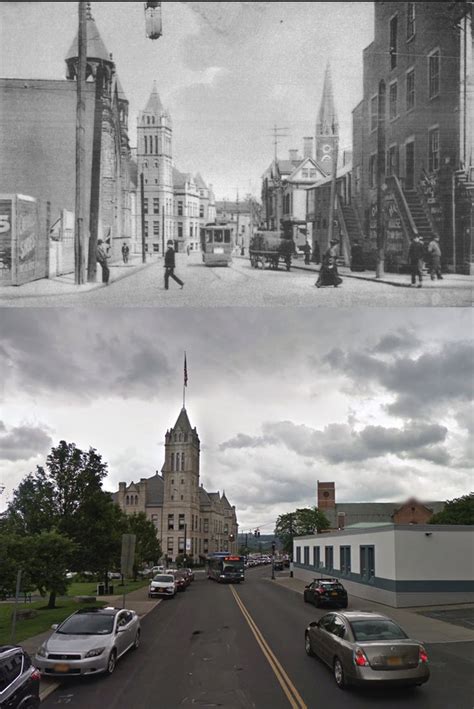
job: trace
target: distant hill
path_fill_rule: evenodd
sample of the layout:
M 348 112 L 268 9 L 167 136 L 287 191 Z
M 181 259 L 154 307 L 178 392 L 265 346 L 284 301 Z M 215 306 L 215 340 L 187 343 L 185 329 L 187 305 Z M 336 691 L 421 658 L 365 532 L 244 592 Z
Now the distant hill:
M 272 534 L 261 534 L 260 537 L 256 537 L 252 534 L 238 534 L 238 542 L 239 548 L 245 547 L 247 536 L 247 546 L 250 552 L 267 551 L 271 551 L 273 542 L 275 542 L 276 548 L 277 550 L 281 548 L 281 542 Z

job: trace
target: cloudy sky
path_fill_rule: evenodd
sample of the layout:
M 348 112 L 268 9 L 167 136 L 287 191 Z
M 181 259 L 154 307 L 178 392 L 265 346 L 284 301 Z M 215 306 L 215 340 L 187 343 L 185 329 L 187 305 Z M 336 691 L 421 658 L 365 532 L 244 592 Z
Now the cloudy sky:
M 472 488 L 472 392 L 473 372 L 472 313 L 463 309 L 389 309 L 312 311 L 308 309 L 225 309 L 211 310 L 176 309 L 172 311 L 147 309 L 94 311 L 80 310 L 3 310 L 0 337 L 0 482 L 7 486 L 0 500 L 0 509 L 4 509 L 16 484 L 62 439 L 84 448 L 94 446 L 108 463 L 107 489 L 115 490 L 119 481 L 136 481 L 162 468 L 164 432 L 174 424 L 182 404 L 183 352 L 186 348 L 189 378 L 186 403 L 192 426 L 196 426 L 202 443 L 201 480 L 208 491 L 223 490 L 236 508 L 242 532 L 256 527 L 271 532 L 278 514 L 315 504 L 316 480 L 335 481 L 338 501 L 398 501 L 414 494 L 425 500 L 445 500 L 468 493 Z
M 362 50 L 373 40 L 373 2 L 163 2 L 163 37 L 155 42 L 145 38 L 143 2 L 92 2 L 92 12 L 107 49 L 113 54 L 121 81 L 130 103 L 131 144 L 136 145 L 136 115 L 145 107 L 155 79 L 163 102 L 171 114 L 174 126 L 174 156 L 177 168 L 185 172 L 201 172 L 205 180 L 213 185 L 218 198 L 235 199 L 236 192 L 260 194 L 260 177 L 273 158 L 273 126 L 284 129 L 279 150 L 280 157 L 287 157 L 289 148 L 302 148 L 302 137 L 314 134 L 316 118 L 320 102 L 326 62 L 331 62 L 341 129 L 341 147 L 351 147 L 351 112 L 362 98 Z M 57 79 L 65 78 L 65 58 L 77 30 L 77 2 L 11 2 L 0 2 L 0 72 L 3 77 Z

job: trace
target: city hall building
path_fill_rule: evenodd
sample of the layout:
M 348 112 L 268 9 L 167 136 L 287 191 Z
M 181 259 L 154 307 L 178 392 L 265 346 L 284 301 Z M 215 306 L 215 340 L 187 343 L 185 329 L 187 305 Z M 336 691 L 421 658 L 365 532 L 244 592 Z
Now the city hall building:
M 187 555 L 197 562 L 211 552 L 226 551 L 237 553 L 238 526 L 235 507 L 230 504 L 224 492 L 207 492 L 200 481 L 200 440 L 196 429 L 191 426 L 186 409 L 183 407 L 174 426 L 165 433 L 165 459 L 161 471 L 149 478 L 143 478 L 138 482 L 120 482 L 118 491 L 113 494 L 113 499 L 126 514 L 142 512 L 153 522 L 164 554 L 172 561 L 186 550 Z

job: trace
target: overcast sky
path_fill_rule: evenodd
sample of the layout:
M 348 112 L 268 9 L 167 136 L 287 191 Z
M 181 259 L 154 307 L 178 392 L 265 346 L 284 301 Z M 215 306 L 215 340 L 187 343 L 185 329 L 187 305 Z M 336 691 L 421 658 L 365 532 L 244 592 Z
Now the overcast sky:
M 228 309 L 203 310 L 177 309 L 170 311 L 147 309 L 94 311 L 84 310 L 3 310 L 0 336 L 1 408 L 0 437 L 0 481 L 7 487 L 0 499 L 0 509 L 4 509 L 14 488 L 62 438 L 83 448 L 96 447 L 108 464 L 107 490 L 116 490 L 119 481 L 136 481 L 162 468 L 164 432 L 175 423 L 182 404 L 183 350 L 187 350 L 188 375 L 187 408 L 192 425 L 196 426 L 202 443 L 201 480 L 208 491 L 224 491 L 236 508 L 241 532 L 257 527 L 272 532 L 277 514 L 316 504 L 316 480 L 335 481 L 337 501 L 401 501 L 414 494 L 425 500 L 445 500 L 468 493 L 472 488 L 472 390 L 473 372 L 472 313 L 463 309 L 389 309 L 312 311 L 308 309 Z
M 326 61 L 331 61 L 341 132 L 341 148 L 349 148 L 352 142 L 351 113 L 362 98 L 362 50 L 373 40 L 373 2 L 163 2 L 163 37 L 156 41 L 145 39 L 144 2 L 92 2 L 92 12 L 108 51 L 113 54 L 121 81 L 130 103 L 130 134 L 132 145 L 136 145 L 136 115 L 145 107 L 155 79 L 163 102 L 171 114 L 174 126 L 173 141 L 176 166 L 183 172 L 200 172 L 208 183 L 213 184 L 217 198 L 235 199 L 237 188 L 241 196 L 249 192 L 260 196 L 260 177 L 273 158 L 273 126 L 285 129 L 279 151 L 280 157 L 287 157 L 289 148 L 302 148 L 302 137 L 313 135 L 321 97 Z M 0 2 L 0 72 L 3 77 L 65 79 L 65 58 L 77 31 L 77 2 L 7 2 Z

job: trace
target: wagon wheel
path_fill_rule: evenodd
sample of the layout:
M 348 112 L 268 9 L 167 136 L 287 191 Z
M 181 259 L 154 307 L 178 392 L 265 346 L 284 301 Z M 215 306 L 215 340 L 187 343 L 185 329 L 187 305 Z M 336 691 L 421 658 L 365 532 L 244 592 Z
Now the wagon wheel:
M 254 268 L 258 267 L 257 266 L 256 258 L 252 255 L 250 258 L 251 267 Z
M 262 271 L 265 267 L 266 263 L 266 257 L 262 256 L 261 255 L 258 260 L 260 264 Z

